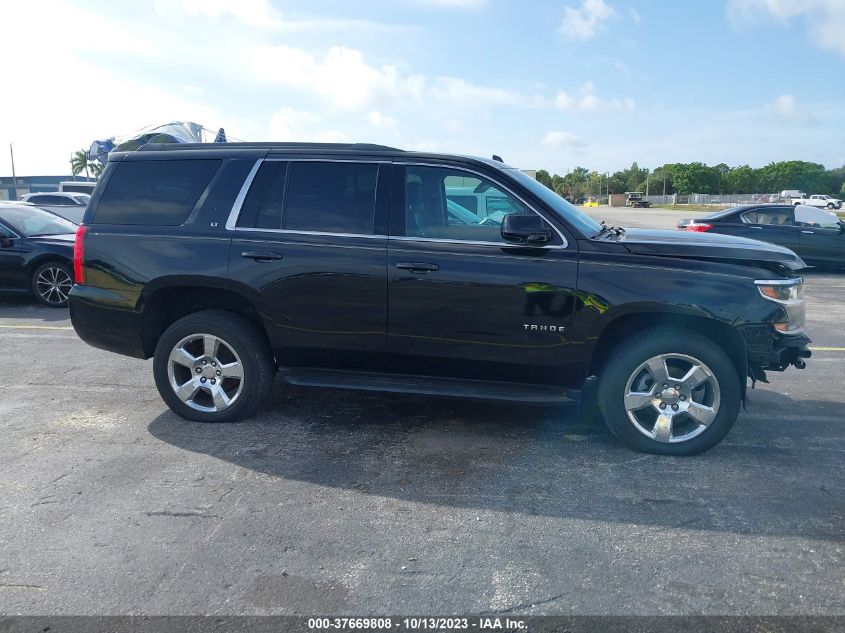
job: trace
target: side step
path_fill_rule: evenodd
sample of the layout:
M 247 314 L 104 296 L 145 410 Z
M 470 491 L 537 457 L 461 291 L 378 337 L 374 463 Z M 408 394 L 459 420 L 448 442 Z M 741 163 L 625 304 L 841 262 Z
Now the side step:
M 302 386 L 398 393 L 517 402 L 536 404 L 560 404 L 577 402 L 580 393 L 566 390 L 560 387 L 515 383 L 471 380 L 423 376 L 411 376 L 400 374 L 385 374 L 301 368 L 293 369 L 280 368 L 281 377 L 291 385 Z

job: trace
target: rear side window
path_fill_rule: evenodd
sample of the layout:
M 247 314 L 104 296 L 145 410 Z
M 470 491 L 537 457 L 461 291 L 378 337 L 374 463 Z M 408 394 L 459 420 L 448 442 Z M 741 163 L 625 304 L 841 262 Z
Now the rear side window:
M 280 229 L 282 225 L 282 210 L 289 162 L 268 161 L 263 163 L 256 174 L 240 212 L 236 226 L 241 227 L 272 229 Z
M 188 159 L 184 160 L 149 160 L 120 162 L 109 179 L 96 210 L 93 222 L 97 224 L 154 225 L 173 226 L 183 224 L 221 164 L 222 160 L 204 159 Z
M 284 229 L 294 231 L 359 234 L 373 234 L 378 167 L 376 163 L 326 162 L 266 161 L 258 170 L 243 204 L 236 226 L 244 228 Z
M 284 229 L 293 230 L 361 234 L 373 234 L 373 228 L 378 164 L 335 162 L 295 162 L 291 164 L 283 224 Z

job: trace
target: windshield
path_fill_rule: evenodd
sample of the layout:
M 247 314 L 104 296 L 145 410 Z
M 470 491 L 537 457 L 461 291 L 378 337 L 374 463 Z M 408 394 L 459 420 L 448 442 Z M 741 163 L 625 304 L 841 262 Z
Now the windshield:
M 512 169 L 508 172 L 517 180 L 556 212 L 559 216 L 580 231 L 587 237 L 593 237 L 602 231 L 600 223 L 581 211 L 540 182 L 516 169 Z
M 49 235 L 72 234 L 76 232 L 77 226 L 73 223 L 41 209 L 29 207 L 18 207 L 14 208 L 0 208 L 0 218 L 14 230 L 23 236 L 34 237 Z
M 839 218 L 833 213 L 814 207 L 806 205 L 799 205 L 795 207 L 795 221 L 798 226 L 805 226 L 827 228 L 839 228 Z

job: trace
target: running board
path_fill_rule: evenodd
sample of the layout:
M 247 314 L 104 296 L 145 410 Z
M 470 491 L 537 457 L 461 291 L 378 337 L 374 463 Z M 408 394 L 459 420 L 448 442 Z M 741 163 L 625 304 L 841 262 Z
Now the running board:
M 292 369 L 280 368 L 279 372 L 284 380 L 291 385 L 302 386 L 398 393 L 517 402 L 536 404 L 560 404 L 577 402 L 580 393 L 576 391 L 568 391 L 559 387 L 516 383 L 472 380 L 423 376 L 412 376 L 400 374 L 384 374 L 302 368 Z

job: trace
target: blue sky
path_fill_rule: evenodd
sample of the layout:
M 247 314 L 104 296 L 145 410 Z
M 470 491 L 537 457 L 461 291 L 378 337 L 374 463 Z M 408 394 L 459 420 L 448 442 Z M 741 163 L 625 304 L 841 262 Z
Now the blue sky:
M 31 0 L 4 8 L 5 35 L 0 41 L 1 58 L 15 61 L 17 88 L 0 103 L 0 144 L 14 143 L 18 175 L 66 173 L 70 153 L 97 138 L 126 135 L 148 125 L 187 118 L 246 140 L 354 141 L 383 143 L 411 149 L 503 156 L 512 165 L 562 172 L 577 165 L 610 172 L 636 161 L 647 168 L 678 161 L 760 165 L 784 159 L 812 160 L 834 168 L 845 163 L 845 0 L 522 0 L 121 0 Z M 0 174 L 10 175 L 8 160 L 3 160 Z

